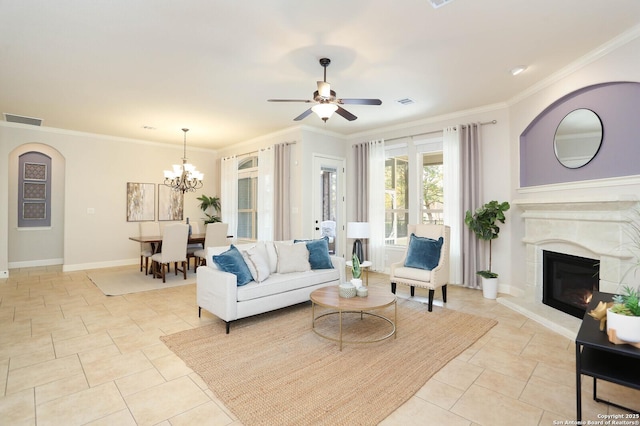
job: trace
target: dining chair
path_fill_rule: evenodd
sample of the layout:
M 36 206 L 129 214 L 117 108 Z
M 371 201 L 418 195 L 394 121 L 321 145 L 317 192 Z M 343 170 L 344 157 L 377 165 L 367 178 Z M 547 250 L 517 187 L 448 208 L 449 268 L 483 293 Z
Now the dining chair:
M 228 223 L 216 222 L 218 223 L 210 223 L 206 225 L 204 247 L 200 250 L 195 251 L 196 262 L 194 267 L 196 270 L 199 265 L 206 265 L 206 251 L 207 247 L 212 247 L 225 246 L 230 244 L 230 240 L 228 238 Z
M 164 283 L 166 279 L 165 267 L 168 267 L 170 263 L 174 263 L 175 275 L 179 272 L 178 264 L 180 262 L 185 281 L 187 278 L 187 253 L 188 231 L 188 225 L 177 223 L 165 226 L 162 241 L 162 251 L 151 256 L 154 278 L 161 275 Z
M 154 254 L 151 243 L 140 243 L 141 248 L 140 257 L 140 271 L 144 270 L 143 269 L 143 261 L 144 265 L 145 275 L 147 275 L 149 271 L 149 258 Z M 143 237 L 148 236 L 158 236 L 161 234 L 160 230 L 160 226 L 158 222 L 139 222 L 139 236 Z
M 196 269 L 197 259 L 195 255 L 195 252 L 204 248 L 202 243 L 193 243 L 191 244 L 187 244 L 187 269 L 190 269 L 190 259 L 193 258 L 194 260 L 194 270 Z M 196 221 L 191 223 L 192 234 L 200 234 L 199 224 Z
M 407 231 L 410 236 L 410 240 L 403 259 L 390 265 L 391 292 L 396 294 L 396 284 L 404 284 L 410 286 L 411 297 L 415 296 L 415 287 L 427 288 L 429 292 L 428 305 L 428 312 L 432 311 L 435 288 L 441 288 L 444 304 L 447 300 L 447 286 L 449 279 L 449 265 L 450 227 L 445 225 L 423 224 L 408 225 Z

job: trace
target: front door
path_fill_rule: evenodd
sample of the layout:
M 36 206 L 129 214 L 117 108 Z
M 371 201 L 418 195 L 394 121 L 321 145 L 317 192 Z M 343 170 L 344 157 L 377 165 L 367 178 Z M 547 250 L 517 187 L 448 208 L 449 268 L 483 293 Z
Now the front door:
M 314 238 L 329 237 L 329 253 L 343 256 L 345 252 L 344 247 L 345 212 L 344 189 L 345 183 L 344 158 L 324 156 L 314 154 L 313 163 L 314 182 L 313 187 L 313 222 Z

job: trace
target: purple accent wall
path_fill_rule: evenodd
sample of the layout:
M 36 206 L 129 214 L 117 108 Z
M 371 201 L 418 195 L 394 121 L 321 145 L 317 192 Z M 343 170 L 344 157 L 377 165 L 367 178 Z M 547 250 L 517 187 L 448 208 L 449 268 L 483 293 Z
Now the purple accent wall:
M 586 87 L 571 93 L 557 100 L 536 117 L 520 136 L 520 186 L 523 187 L 634 175 L 640 175 L 640 82 L 611 82 Z M 564 167 L 555 156 L 553 141 L 556 129 L 560 122 L 569 112 L 582 108 L 592 109 L 600 118 L 603 125 L 603 140 L 599 151 L 590 162 L 581 168 L 571 169 Z

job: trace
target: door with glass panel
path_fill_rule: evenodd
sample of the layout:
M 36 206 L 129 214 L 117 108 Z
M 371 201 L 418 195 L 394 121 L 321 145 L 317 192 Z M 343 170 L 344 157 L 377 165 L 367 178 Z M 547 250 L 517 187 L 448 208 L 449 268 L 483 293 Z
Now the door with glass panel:
M 331 254 L 344 255 L 343 241 L 345 212 L 344 189 L 344 167 L 345 160 L 342 158 L 314 155 L 313 162 L 313 176 L 314 176 L 312 201 L 313 205 L 313 222 L 314 238 L 319 238 L 326 236 L 329 240 L 329 250 Z

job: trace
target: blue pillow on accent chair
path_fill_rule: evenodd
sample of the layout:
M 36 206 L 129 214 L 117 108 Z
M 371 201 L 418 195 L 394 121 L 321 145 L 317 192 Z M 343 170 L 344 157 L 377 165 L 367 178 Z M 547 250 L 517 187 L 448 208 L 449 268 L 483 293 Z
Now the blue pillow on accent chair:
M 440 259 L 441 249 L 444 241 L 442 236 L 437 240 L 425 237 L 419 237 L 412 233 L 410 237 L 409 247 L 405 261 L 404 266 L 428 270 L 434 269 L 438 264 Z
M 252 281 L 253 279 L 252 275 L 240 251 L 232 244 L 229 249 L 219 255 L 214 255 L 212 261 L 223 271 L 231 273 L 237 276 L 237 285 L 242 286 Z
M 294 243 L 305 242 L 309 255 L 309 262 L 312 270 L 319 269 L 335 269 L 329 255 L 328 237 L 325 237 L 315 240 L 294 240 Z

